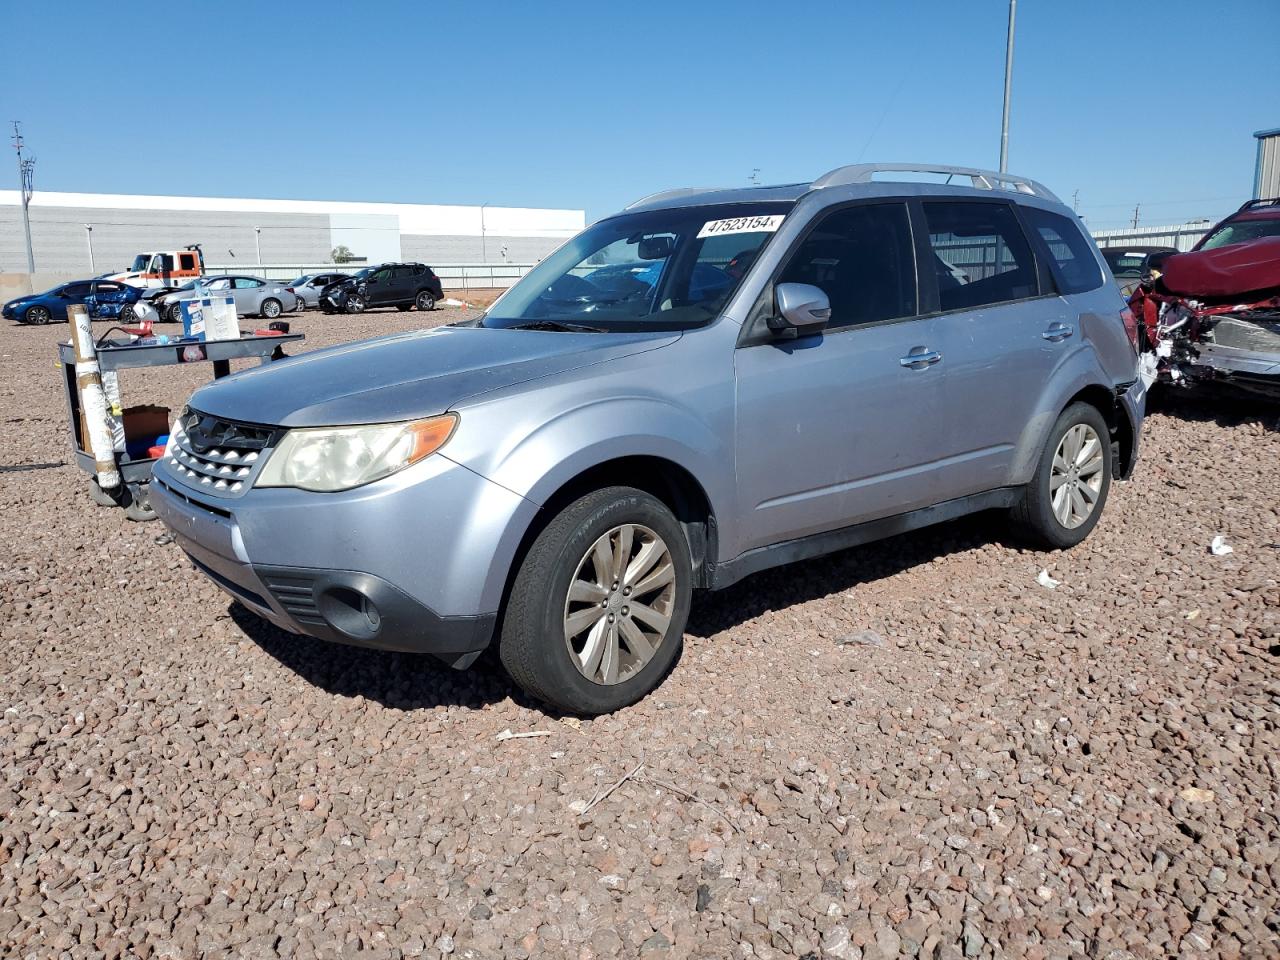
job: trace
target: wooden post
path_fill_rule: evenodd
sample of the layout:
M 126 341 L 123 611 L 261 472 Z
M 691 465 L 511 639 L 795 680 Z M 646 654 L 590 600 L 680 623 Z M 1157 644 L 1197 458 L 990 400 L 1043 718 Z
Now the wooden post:
M 116 463 L 112 432 L 107 413 L 106 402 L 89 314 L 85 305 L 76 304 L 68 307 L 75 358 L 76 381 L 86 429 L 86 450 L 94 457 L 98 486 L 106 491 L 121 486 L 121 477 Z

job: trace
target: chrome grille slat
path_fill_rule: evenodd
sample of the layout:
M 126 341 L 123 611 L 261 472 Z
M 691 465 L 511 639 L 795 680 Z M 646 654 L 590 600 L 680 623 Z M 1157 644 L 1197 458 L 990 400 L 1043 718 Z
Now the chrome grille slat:
M 189 409 L 174 426 L 174 446 L 171 450 L 167 465 L 172 472 L 194 488 L 214 496 L 237 497 L 250 487 L 269 450 L 274 431 L 269 427 L 236 423 Z

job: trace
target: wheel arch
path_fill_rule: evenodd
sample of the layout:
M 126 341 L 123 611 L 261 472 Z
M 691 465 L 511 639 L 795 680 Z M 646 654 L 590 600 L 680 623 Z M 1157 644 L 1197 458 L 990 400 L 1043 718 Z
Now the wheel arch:
M 1098 409 L 1108 426 L 1113 450 L 1113 475 L 1124 479 L 1131 474 L 1136 456 L 1135 430 L 1126 413 L 1120 409 L 1117 387 L 1111 382 L 1090 350 L 1080 349 L 1065 359 L 1050 376 L 1048 382 L 1056 388 L 1044 392 L 1035 411 L 1029 419 L 1018 444 L 1011 473 L 1011 483 L 1018 484 L 1027 483 L 1034 473 L 1049 432 L 1061 413 L 1075 401 L 1086 402 Z
M 557 481 L 523 531 L 505 572 L 500 603 L 505 606 L 513 582 L 530 548 L 543 529 L 570 503 L 594 490 L 612 486 L 627 486 L 642 490 L 658 499 L 671 510 L 684 531 L 689 544 L 695 587 L 709 587 L 714 570 L 717 542 L 717 529 L 713 505 L 702 484 L 687 467 L 667 457 L 651 454 L 625 454 L 598 461 Z

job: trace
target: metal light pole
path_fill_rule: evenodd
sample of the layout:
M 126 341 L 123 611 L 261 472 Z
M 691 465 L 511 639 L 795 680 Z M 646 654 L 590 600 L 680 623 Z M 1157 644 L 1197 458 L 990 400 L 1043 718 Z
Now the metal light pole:
M 260 242 L 261 226 L 254 226 L 255 234 L 255 242 L 257 254 L 257 262 L 260 267 L 262 266 L 262 259 Z
M 1015 29 L 1016 5 L 1018 0 L 1010 0 L 1007 37 L 1004 86 L 1003 107 L 999 165 L 999 172 L 1003 173 L 1007 172 L 1008 137 Z
M 27 259 L 29 274 L 35 271 L 29 216 L 29 204 L 33 191 L 33 171 L 35 158 L 24 158 L 22 153 L 23 141 L 19 128 L 19 121 L 13 121 L 14 132 L 11 138 L 14 142 L 18 163 Z
M 95 273 L 95 267 L 92 243 L 92 226 L 87 223 L 84 226 L 86 230 L 86 234 L 90 271 L 91 275 Z
M 485 209 L 490 203 L 485 201 L 480 208 L 481 228 L 482 250 L 482 262 L 487 263 L 486 225 L 485 222 Z

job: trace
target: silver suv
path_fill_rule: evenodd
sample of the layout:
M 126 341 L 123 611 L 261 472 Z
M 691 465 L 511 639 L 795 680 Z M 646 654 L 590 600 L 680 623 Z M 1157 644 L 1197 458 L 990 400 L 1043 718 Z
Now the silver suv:
M 969 185 L 886 181 L 905 164 L 840 167 L 811 183 L 733 190 L 674 190 L 646 198 L 591 226 L 546 258 L 477 320 L 318 351 L 216 381 L 192 396 L 155 471 L 150 501 L 198 567 L 256 614 L 287 630 L 344 643 L 431 654 L 465 668 L 492 642 L 513 679 L 536 697 L 565 710 L 600 714 L 632 703 L 656 687 L 677 660 L 694 589 L 720 589 L 756 571 L 863 543 L 980 510 L 1003 509 L 1039 545 L 1064 549 L 1082 541 L 1099 521 L 1111 481 L 1133 471 L 1144 409 L 1133 322 L 1094 245 L 1070 210 L 1033 180 L 966 168 L 925 168 Z

